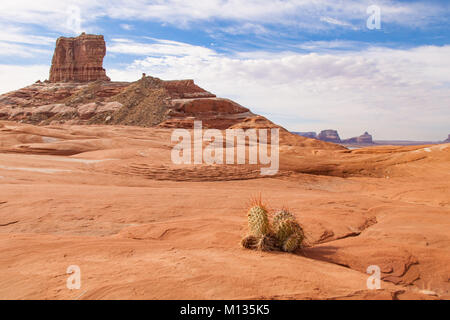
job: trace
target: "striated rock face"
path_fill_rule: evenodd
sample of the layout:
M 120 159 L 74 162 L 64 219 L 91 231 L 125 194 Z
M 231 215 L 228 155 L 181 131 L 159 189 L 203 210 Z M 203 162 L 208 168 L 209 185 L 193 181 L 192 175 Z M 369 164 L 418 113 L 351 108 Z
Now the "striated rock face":
M 106 44 L 102 35 L 87 35 L 83 33 L 79 36 L 75 38 L 71 38 L 61 37 L 57 39 L 56 46 L 52 62 L 50 73 L 50 82 L 87 82 L 99 80 L 110 81 L 103 66 L 103 60 L 106 53 Z
M 318 139 L 323 141 L 335 143 L 341 143 L 341 140 L 337 131 L 335 130 L 324 130 L 318 135 Z
M 344 143 L 353 144 L 359 144 L 363 145 L 370 144 L 374 144 L 373 141 L 372 136 L 367 132 L 364 133 L 364 134 L 358 137 L 355 137 L 341 141 Z

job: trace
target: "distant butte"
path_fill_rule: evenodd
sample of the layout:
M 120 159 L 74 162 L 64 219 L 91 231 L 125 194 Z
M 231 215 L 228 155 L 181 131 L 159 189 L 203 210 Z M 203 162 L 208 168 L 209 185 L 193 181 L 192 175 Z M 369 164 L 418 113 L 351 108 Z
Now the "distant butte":
M 106 71 L 103 67 L 103 60 L 106 54 L 106 44 L 102 35 L 89 35 L 84 33 L 77 37 L 71 38 L 61 37 L 57 39 L 56 46 L 52 62 L 50 73 L 50 82 L 54 83 L 59 82 L 87 82 L 99 80 L 110 81 L 106 74 Z
M 339 143 L 341 143 L 341 140 L 337 131 L 329 129 L 330 130 L 324 130 L 318 135 L 318 139 L 326 142 Z
M 364 134 L 358 137 L 355 137 L 348 139 L 343 140 L 342 143 L 347 144 L 367 145 L 374 144 L 372 137 L 368 132 L 365 132 Z
M 447 139 L 443 141 L 445 142 L 443 143 L 450 143 L 450 134 L 449 134 Z

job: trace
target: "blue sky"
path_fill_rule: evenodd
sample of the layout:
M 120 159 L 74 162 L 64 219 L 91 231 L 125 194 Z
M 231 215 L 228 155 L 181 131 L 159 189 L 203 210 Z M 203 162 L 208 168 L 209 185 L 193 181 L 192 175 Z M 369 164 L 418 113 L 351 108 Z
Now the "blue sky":
M 37 80 L 47 78 L 55 41 L 58 36 L 75 36 L 82 32 L 103 34 L 107 42 L 107 54 L 104 64 L 109 76 L 114 80 L 134 81 L 139 78 L 142 72 L 165 79 L 194 78 L 198 84 L 220 96 L 230 98 L 293 131 L 318 131 L 331 128 L 339 130 L 341 136 L 347 138 L 369 131 L 377 139 L 443 140 L 450 132 L 450 1 L 380 1 L 274 0 L 212 0 L 203 2 L 186 0 L 150 1 L 138 0 L 118 1 L 83 0 L 75 1 L 42 0 L 38 1 L 4 0 L 0 4 L 0 93 L 26 86 Z M 380 29 L 369 29 L 366 22 L 373 13 L 373 4 L 380 10 Z

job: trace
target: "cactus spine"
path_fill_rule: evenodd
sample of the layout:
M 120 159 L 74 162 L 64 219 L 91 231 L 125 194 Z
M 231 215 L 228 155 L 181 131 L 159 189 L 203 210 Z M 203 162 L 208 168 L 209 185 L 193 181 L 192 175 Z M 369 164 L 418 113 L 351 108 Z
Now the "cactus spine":
M 286 209 L 278 211 L 273 217 L 270 223 L 267 210 L 260 197 L 252 200 L 250 207 L 247 213 L 249 233 L 246 237 L 242 239 L 241 244 L 244 248 L 262 251 L 272 251 L 281 250 L 287 252 L 293 252 L 302 246 L 305 239 L 305 235 L 303 229 L 296 220 L 295 216 Z
M 283 251 L 288 252 L 294 252 L 297 248 L 301 247 L 301 246 L 303 239 L 302 235 L 298 234 L 293 234 L 283 243 L 282 247 Z
M 290 219 L 291 220 L 295 220 L 295 216 L 285 209 L 282 209 L 275 214 L 273 218 L 273 223 L 274 225 L 278 224 L 281 220 L 286 220 Z
M 258 237 L 265 235 L 269 233 L 270 229 L 269 221 L 267 211 L 261 206 L 253 206 L 248 212 L 248 224 L 250 231 L 251 235 Z

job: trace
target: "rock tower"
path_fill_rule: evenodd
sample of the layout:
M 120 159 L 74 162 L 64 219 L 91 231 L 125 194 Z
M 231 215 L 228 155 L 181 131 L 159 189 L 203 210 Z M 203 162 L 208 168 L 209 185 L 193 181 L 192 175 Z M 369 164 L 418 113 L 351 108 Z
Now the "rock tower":
M 87 82 L 99 80 L 110 81 L 103 66 L 103 62 L 106 52 L 106 45 L 103 35 L 91 35 L 83 33 L 79 37 L 71 38 L 61 37 L 57 39 L 55 50 L 50 71 L 50 82 Z

